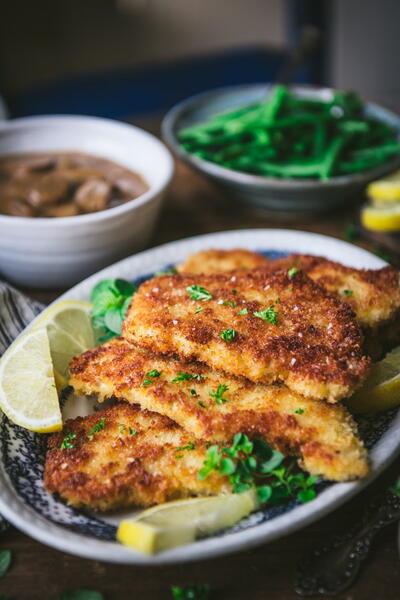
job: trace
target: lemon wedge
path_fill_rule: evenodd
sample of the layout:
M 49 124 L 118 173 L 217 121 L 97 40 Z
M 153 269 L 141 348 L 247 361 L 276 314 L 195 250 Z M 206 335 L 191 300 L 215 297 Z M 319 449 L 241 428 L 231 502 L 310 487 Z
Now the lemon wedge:
M 387 232 L 400 230 L 400 203 L 396 204 L 379 207 L 368 205 L 364 206 L 361 211 L 361 222 L 364 227 L 371 230 L 380 231 L 387 231 Z
M 396 406 L 400 404 L 400 348 L 399 346 L 386 355 L 384 359 L 372 366 L 369 375 L 362 388 L 355 393 L 349 400 L 347 404 L 351 412 L 356 413 L 361 413 L 376 412 L 388 409 Z
M 90 348 L 94 347 L 95 343 L 94 333 L 91 322 L 90 314 L 92 306 L 91 303 L 72 300 L 68 300 L 57 303 L 44 312 L 35 324 L 34 329 L 46 327 L 49 339 L 51 356 L 53 362 L 54 372 L 58 391 L 67 384 L 68 378 L 68 366 L 72 357 L 80 354 Z
M 117 539 L 123 544 L 138 552 L 146 554 L 152 554 L 192 542 L 198 537 L 209 535 L 232 526 L 258 507 L 255 490 L 250 490 L 241 494 L 231 494 L 223 496 L 190 499 L 171 502 L 159 505 L 144 511 L 135 518 L 124 520 L 120 523 L 117 533 Z
M 371 200 L 374 206 L 381 206 L 396 203 L 400 203 L 400 170 L 398 170 L 393 173 L 369 184 L 367 188 L 367 193 Z
M 56 386 L 53 371 L 53 366 L 50 351 L 49 339 L 45 327 L 31 331 L 17 339 L 14 343 L 4 354 L 0 362 L 0 407 L 11 420 L 24 428 L 39 432 L 49 432 L 61 430 L 62 426 L 62 420 Z

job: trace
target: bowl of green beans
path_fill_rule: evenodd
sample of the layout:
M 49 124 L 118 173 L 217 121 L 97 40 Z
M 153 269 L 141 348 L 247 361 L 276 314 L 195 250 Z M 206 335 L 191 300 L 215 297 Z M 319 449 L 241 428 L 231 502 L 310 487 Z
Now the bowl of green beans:
M 164 139 L 178 157 L 225 188 L 233 198 L 275 211 L 308 212 L 325 211 L 357 199 L 368 182 L 400 166 L 400 117 L 383 107 L 362 101 L 356 93 L 312 86 L 291 86 L 254 84 L 213 90 L 187 99 L 170 110 L 163 120 L 162 129 Z

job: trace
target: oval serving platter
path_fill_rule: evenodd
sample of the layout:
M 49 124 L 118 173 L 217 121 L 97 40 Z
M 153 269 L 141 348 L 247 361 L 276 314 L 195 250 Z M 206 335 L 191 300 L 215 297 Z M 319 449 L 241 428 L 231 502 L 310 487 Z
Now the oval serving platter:
M 360 433 L 370 451 L 371 475 L 363 481 L 320 485 L 316 499 L 306 505 L 293 501 L 283 505 L 259 510 L 231 529 L 220 534 L 152 556 L 143 556 L 115 542 L 116 526 L 121 515 L 107 516 L 76 511 L 44 490 L 42 480 L 46 436 L 23 430 L 3 417 L 1 424 L 0 447 L 0 513 L 18 528 L 34 538 L 59 550 L 88 558 L 109 562 L 153 565 L 204 559 L 252 547 L 281 537 L 305 526 L 335 509 L 368 485 L 400 452 L 400 411 L 393 410 L 374 417 L 373 424 L 365 417 L 359 421 Z M 293 252 L 320 255 L 357 268 L 378 268 L 385 265 L 384 261 L 364 250 L 340 240 L 311 233 L 274 229 L 257 229 L 233 231 L 204 235 L 166 244 L 140 253 L 123 260 L 99 272 L 72 288 L 56 301 L 68 299 L 88 300 L 92 288 L 99 280 L 107 278 L 122 278 L 141 282 L 157 271 L 182 261 L 188 254 L 207 248 L 230 248 L 241 247 L 261 252 L 274 259 Z

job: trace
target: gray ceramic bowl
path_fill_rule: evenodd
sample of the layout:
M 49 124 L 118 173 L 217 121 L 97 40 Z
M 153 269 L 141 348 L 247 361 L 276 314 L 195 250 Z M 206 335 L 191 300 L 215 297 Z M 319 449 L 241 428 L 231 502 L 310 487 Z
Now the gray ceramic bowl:
M 314 180 L 270 178 L 233 171 L 199 158 L 185 151 L 177 141 L 177 133 L 183 128 L 204 121 L 216 113 L 243 105 L 261 101 L 270 93 L 271 85 L 256 84 L 217 89 L 194 96 L 178 104 L 169 111 L 163 120 L 162 129 L 164 140 L 179 158 L 226 188 L 233 197 L 241 201 L 276 211 L 305 212 L 325 211 L 347 203 L 361 192 L 368 182 L 389 172 L 400 165 L 400 156 L 379 167 L 358 174 L 334 177 L 327 181 Z M 386 109 L 377 105 L 368 103 L 365 112 L 396 128 L 400 140 L 400 117 Z M 330 100 L 334 92 L 332 88 L 317 88 L 313 86 L 295 86 L 291 89 L 299 96 Z

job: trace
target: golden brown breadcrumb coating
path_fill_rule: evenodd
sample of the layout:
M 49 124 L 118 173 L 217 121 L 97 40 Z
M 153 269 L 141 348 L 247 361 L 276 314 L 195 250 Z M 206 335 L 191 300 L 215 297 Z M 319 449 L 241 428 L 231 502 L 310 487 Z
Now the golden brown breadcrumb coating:
M 185 261 L 177 266 L 177 271 L 181 273 L 200 274 L 208 274 L 233 271 L 238 270 L 247 270 L 269 265 L 271 261 L 258 253 L 243 249 L 222 250 L 218 249 L 208 249 L 189 255 Z
M 263 272 L 254 271 L 234 274 L 161 276 L 145 282 L 134 296 L 123 326 L 123 335 L 129 341 L 154 352 L 167 355 L 178 355 L 181 359 L 198 360 L 214 368 L 261 383 L 283 382 L 291 389 L 306 396 L 335 402 L 348 395 L 361 384 L 368 371 L 370 359 L 363 355 L 361 331 L 350 308 L 300 272 L 291 279 L 286 271 Z M 191 286 L 201 286 L 211 295 L 211 299 L 199 300 L 192 299 Z
M 300 457 L 302 466 L 311 473 L 333 480 L 344 480 L 365 476 L 368 470 L 365 450 L 357 435 L 355 423 L 345 407 L 305 398 L 282 386 L 254 384 L 243 378 L 230 377 L 198 363 L 185 363 L 155 355 L 135 347 L 121 338 L 116 338 L 102 346 L 88 351 L 72 360 L 70 367 L 71 376 L 70 383 L 78 394 L 96 395 L 100 401 L 113 397 L 129 402 L 170 417 L 197 438 L 227 443 L 239 432 L 247 434 L 250 438 L 259 437 L 283 453 Z M 213 396 L 221 385 L 227 387 L 219 400 Z M 149 372 L 157 376 L 148 377 Z

